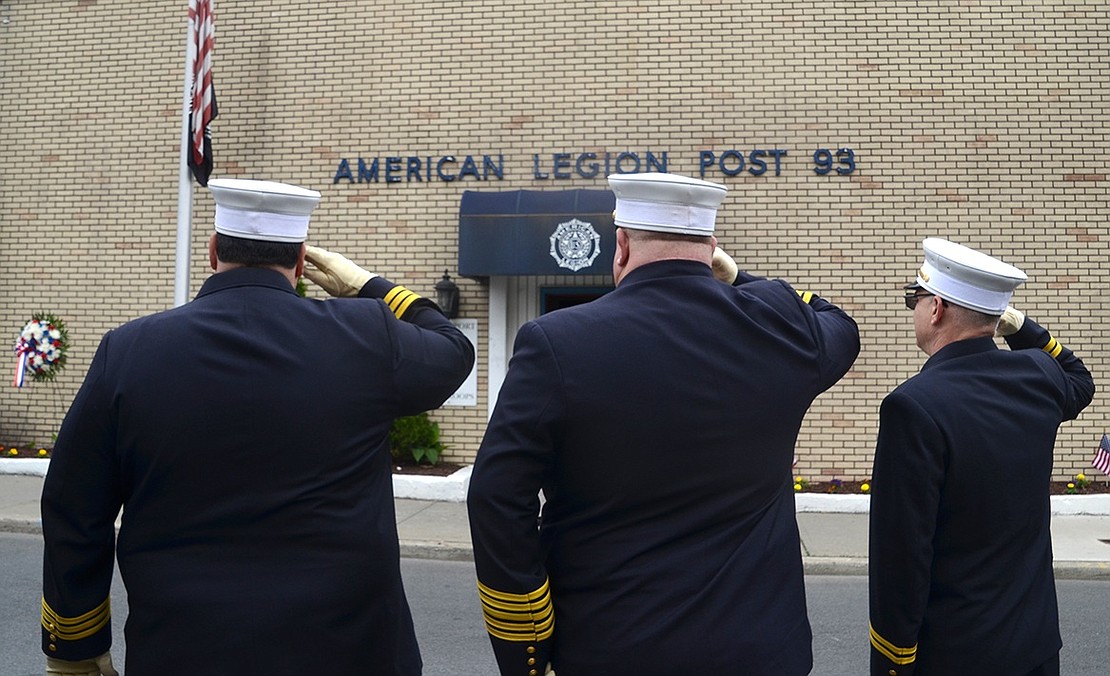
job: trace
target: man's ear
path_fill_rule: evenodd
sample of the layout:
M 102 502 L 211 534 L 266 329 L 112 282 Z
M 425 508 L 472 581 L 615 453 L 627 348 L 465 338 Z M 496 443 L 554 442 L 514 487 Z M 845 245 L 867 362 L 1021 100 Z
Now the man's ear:
M 294 272 L 294 277 L 298 278 L 302 277 L 305 265 L 306 244 L 302 243 L 301 246 Z
M 623 228 L 618 228 L 616 234 L 616 240 L 617 250 L 615 254 L 617 258 L 617 264 L 622 266 L 627 264 L 629 257 L 629 239 L 627 234 Z
M 938 296 L 934 295 L 932 298 L 934 304 L 930 314 L 930 323 L 935 324 L 942 320 L 946 311 L 946 306 L 944 301 Z
M 210 265 L 212 270 L 217 270 L 218 259 L 216 251 L 216 245 L 217 235 L 216 233 L 212 233 L 209 240 L 209 257 Z

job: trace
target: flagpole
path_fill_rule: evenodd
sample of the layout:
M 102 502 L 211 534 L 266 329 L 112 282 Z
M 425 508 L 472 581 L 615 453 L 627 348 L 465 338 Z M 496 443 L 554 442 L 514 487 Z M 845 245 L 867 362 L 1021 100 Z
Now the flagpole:
M 189 149 L 189 118 L 192 96 L 194 61 L 196 57 L 191 20 L 187 20 L 186 25 L 187 31 L 181 129 L 181 138 L 179 158 L 179 175 L 175 269 L 174 308 L 188 302 L 189 286 L 189 271 L 191 240 L 192 179 L 187 160 Z

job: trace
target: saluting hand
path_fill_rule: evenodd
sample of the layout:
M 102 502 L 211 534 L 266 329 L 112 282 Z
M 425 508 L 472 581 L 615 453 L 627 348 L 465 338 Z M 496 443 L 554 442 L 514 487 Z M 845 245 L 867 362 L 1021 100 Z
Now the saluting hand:
M 1011 306 L 1008 306 L 1002 315 L 996 328 L 995 335 L 1000 336 L 1008 336 L 1017 332 L 1023 325 L 1025 318 L 1024 314 Z
M 46 676 L 118 676 L 118 672 L 113 666 L 111 654 L 107 652 L 95 658 L 75 661 L 64 660 L 48 657 L 46 659 L 46 667 L 45 672 Z
M 719 280 L 731 285 L 735 282 L 738 274 L 738 267 L 733 258 L 723 251 L 720 247 L 716 247 L 713 253 L 711 265 L 714 277 Z
M 322 288 L 333 297 L 356 297 L 365 284 L 377 275 L 367 271 L 343 256 L 315 246 L 307 246 L 305 258 L 307 264 L 304 269 L 304 276 Z

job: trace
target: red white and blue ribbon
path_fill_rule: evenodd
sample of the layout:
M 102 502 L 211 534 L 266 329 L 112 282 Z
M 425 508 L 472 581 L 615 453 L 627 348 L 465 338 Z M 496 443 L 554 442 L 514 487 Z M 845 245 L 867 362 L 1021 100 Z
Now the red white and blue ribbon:
M 15 374 L 13 380 L 13 385 L 16 387 L 22 387 L 24 382 L 24 377 L 26 369 L 27 351 L 19 349 Z

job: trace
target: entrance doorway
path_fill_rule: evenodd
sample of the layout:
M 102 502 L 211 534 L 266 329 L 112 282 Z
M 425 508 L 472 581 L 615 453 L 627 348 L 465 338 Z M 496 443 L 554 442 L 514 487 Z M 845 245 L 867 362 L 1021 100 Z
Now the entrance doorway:
M 542 314 L 592 301 L 613 290 L 613 287 L 541 287 L 540 292 L 540 310 Z

